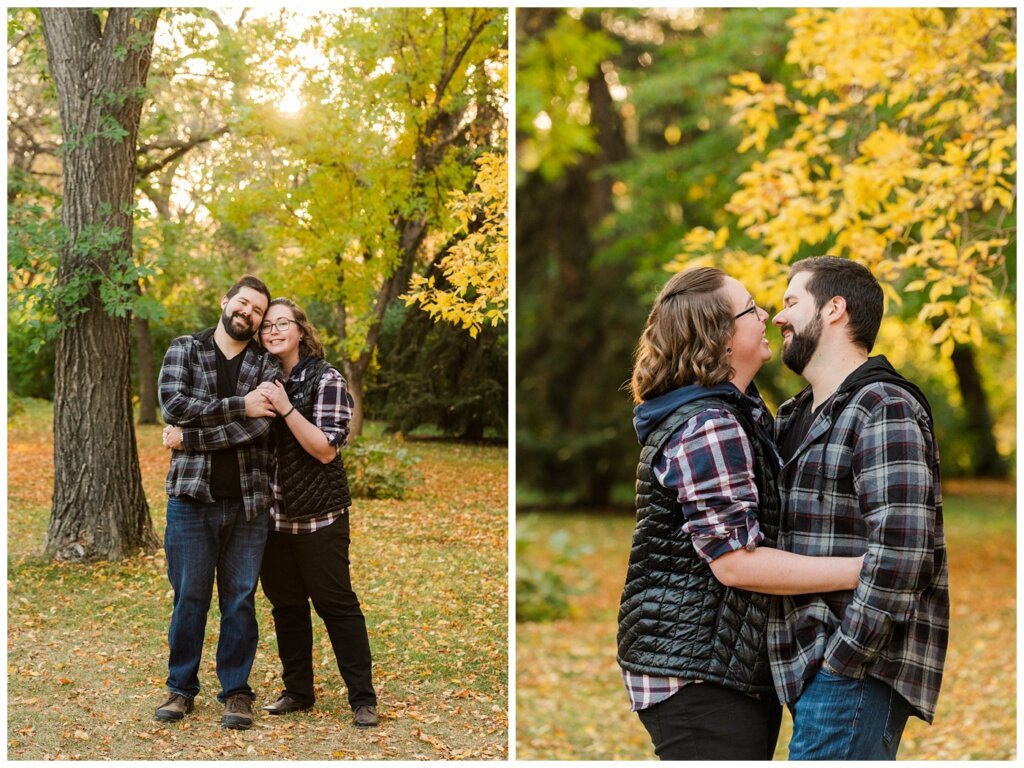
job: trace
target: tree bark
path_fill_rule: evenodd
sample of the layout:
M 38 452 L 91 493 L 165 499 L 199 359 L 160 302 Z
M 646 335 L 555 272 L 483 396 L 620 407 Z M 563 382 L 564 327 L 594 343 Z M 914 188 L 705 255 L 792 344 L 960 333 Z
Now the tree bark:
M 383 316 L 391 302 L 395 300 L 408 285 L 419 249 L 428 230 L 425 216 L 413 220 L 399 218 L 394 223 L 400 233 L 401 261 L 392 274 L 385 280 L 374 305 L 372 322 L 359 357 L 354 360 L 347 359 L 343 361 L 344 374 L 354 401 L 353 413 L 349 424 L 350 434 L 354 437 L 361 435 L 364 421 L 363 388 L 365 378 L 379 341 Z M 342 305 L 339 309 L 339 337 L 344 340 L 347 334 L 346 327 L 347 313 Z
M 1008 474 L 1008 468 L 1005 460 L 997 451 L 993 430 L 993 422 L 988 404 L 988 399 L 983 387 L 980 375 L 975 362 L 973 347 L 965 345 L 956 345 L 951 357 L 956 374 L 966 416 L 965 427 L 971 435 L 974 447 L 972 459 L 973 463 L 972 472 L 980 477 L 1005 478 Z
M 144 318 L 134 317 L 133 321 L 139 381 L 140 407 L 138 423 L 142 425 L 154 425 L 160 423 L 157 417 L 158 408 L 156 387 L 157 372 L 155 367 L 152 337 L 148 320 Z
M 59 303 L 54 408 L 55 487 L 46 543 L 46 554 L 60 560 L 76 561 L 123 558 L 157 545 L 143 489 L 134 428 L 131 398 L 131 317 L 110 315 L 100 295 L 100 280 L 131 260 L 137 131 L 159 9 L 110 8 L 105 17 L 87 8 L 41 8 L 48 62 L 56 89 L 64 141 L 62 223 L 67 233 L 57 272 L 57 288 L 65 298 Z

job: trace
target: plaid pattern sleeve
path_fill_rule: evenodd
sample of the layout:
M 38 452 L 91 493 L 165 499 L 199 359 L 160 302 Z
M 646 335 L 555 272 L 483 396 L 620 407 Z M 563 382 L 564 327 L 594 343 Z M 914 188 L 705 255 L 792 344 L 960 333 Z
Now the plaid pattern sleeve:
M 220 399 L 214 396 L 204 396 L 202 388 L 204 372 L 198 363 L 195 351 L 197 343 L 192 336 L 182 336 L 174 340 L 165 355 L 158 382 L 158 395 L 163 419 L 166 423 L 176 425 L 217 426 L 245 418 L 245 407 L 244 398 L 240 396 Z
M 689 420 L 671 439 L 653 462 L 653 471 L 659 483 L 665 487 L 677 489 L 684 518 L 682 533 L 691 537 L 698 555 L 708 562 L 730 552 L 744 548 L 753 550 L 764 538 L 757 520 L 758 494 L 754 477 L 754 458 L 749 438 L 733 415 L 721 409 L 709 409 Z
M 354 402 L 348 391 L 344 377 L 335 368 L 328 368 L 322 377 L 318 387 L 318 392 L 313 414 L 315 424 L 325 435 L 331 445 L 337 447 L 345 444 L 349 434 L 349 423 L 353 414 Z
M 214 426 L 192 426 L 182 427 L 183 450 L 194 452 L 207 452 L 245 445 L 268 433 L 272 425 L 274 419 L 270 417 L 250 418 L 244 414 L 244 397 L 234 397 L 227 400 L 241 400 L 243 404 L 243 411 L 241 419 Z M 280 370 L 277 365 L 259 367 L 254 365 L 248 356 L 241 362 L 244 370 L 240 371 L 239 382 L 253 381 L 257 384 L 273 380 L 278 374 Z
M 949 616 L 948 571 L 943 523 L 938 447 L 925 408 L 897 384 L 877 382 L 822 405 L 794 456 L 787 462 L 780 477 L 785 521 L 778 548 L 808 556 L 866 556 L 856 590 L 780 597 L 773 607 L 769 628 L 769 653 L 777 691 L 782 702 L 794 702 L 824 662 L 841 674 L 854 678 L 873 677 L 895 688 L 927 723 L 934 719 L 948 640 Z M 811 395 L 809 388 L 780 408 L 777 422 L 780 439 L 792 425 L 795 414 Z
M 354 402 L 347 389 L 347 384 L 343 376 L 333 366 L 325 371 L 318 385 L 317 396 L 313 411 L 314 424 L 323 431 L 330 444 L 336 447 L 342 445 L 347 441 Z M 279 511 L 279 504 L 272 509 L 273 531 L 292 534 L 308 534 L 327 527 L 349 510 L 345 509 L 309 519 L 293 521 L 287 520 Z M 275 475 L 272 485 L 275 500 L 280 502 L 283 493 Z
M 249 418 L 219 426 L 207 427 L 182 427 L 183 450 L 194 452 L 208 452 L 248 444 L 269 431 L 273 419 L 266 417 Z
M 169 496 L 190 496 L 204 502 L 214 501 L 210 491 L 211 451 L 228 447 L 238 447 L 239 471 L 247 520 L 266 512 L 272 504 L 270 477 L 275 460 L 267 436 L 271 423 L 270 418 L 250 419 L 244 415 L 244 396 L 216 399 L 216 355 L 210 333 L 204 342 L 195 342 L 192 336 L 176 339 L 166 356 L 161 375 L 161 402 L 165 417 L 177 413 L 186 417 L 185 422 L 169 421 L 183 426 L 183 450 L 173 450 L 165 488 Z M 249 392 L 262 382 L 275 380 L 281 374 L 280 364 L 275 358 L 251 346 L 246 351 L 239 370 L 239 392 Z M 218 414 L 231 414 L 231 420 L 219 422 Z M 236 414 L 231 401 L 241 403 L 241 414 Z M 215 403 L 229 403 L 218 411 Z M 169 410 L 165 405 L 176 401 L 176 406 Z
M 866 666 L 886 648 L 896 626 L 905 624 L 914 616 L 918 598 L 930 575 L 935 542 L 935 519 L 932 493 L 933 481 L 926 440 L 906 398 L 885 398 L 874 408 L 864 421 L 852 455 L 852 470 L 861 513 L 867 526 L 867 552 L 859 583 L 836 631 L 826 647 L 825 660 L 831 667 L 851 677 L 863 677 Z

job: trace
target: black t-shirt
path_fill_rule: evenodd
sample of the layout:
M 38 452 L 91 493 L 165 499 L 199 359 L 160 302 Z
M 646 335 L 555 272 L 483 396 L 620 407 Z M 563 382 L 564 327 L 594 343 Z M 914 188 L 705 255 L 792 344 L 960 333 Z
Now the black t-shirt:
M 779 446 L 780 454 L 784 462 L 788 462 L 793 456 L 807 434 L 814 419 L 816 412 L 811 409 L 812 398 L 808 397 L 792 416 L 787 431 L 783 436 Z
M 211 479 L 210 486 L 211 494 L 216 498 L 242 498 L 242 492 L 237 448 L 230 448 L 211 452 Z M 217 396 L 222 399 L 236 395 L 241 364 L 245 354 L 245 350 L 228 360 L 215 342 L 217 373 Z

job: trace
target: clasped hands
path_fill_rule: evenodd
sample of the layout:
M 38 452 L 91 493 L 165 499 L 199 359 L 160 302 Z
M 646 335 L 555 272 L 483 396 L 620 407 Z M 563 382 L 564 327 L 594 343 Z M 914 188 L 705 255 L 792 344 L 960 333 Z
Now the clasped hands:
M 244 396 L 246 416 L 251 418 L 272 417 L 289 412 L 292 407 L 282 382 L 276 381 L 270 382 L 264 382 L 255 389 Z M 181 427 L 169 425 L 164 428 L 162 435 L 163 446 L 176 450 L 183 448 L 183 431 Z

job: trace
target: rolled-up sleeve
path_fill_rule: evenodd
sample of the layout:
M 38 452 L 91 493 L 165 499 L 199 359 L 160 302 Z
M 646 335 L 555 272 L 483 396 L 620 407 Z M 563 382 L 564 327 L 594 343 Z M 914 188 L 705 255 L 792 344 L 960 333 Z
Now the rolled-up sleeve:
M 355 403 L 348 391 L 345 379 L 338 371 L 331 368 L 324 373 L 318 386 L 318 392 L 313 414 L 315 424 L 326 436 L 330 445 L 338 447 L 346 443 L 349 433 L 349 425 Z
M 685 521 L 680 533 L 690 536 L 699 556 L 708 562 L 730 552 L 744 548 L 752 550 L 765 539 L 758 522 L 757 513 L 759 498 L 754 476 L 754 457 L 749 439 L 735 417 L 724 411 L 710 410 L 689 420 L 669 441 L 653 463 L 654 475 L 664 487 L 676 489 Z

